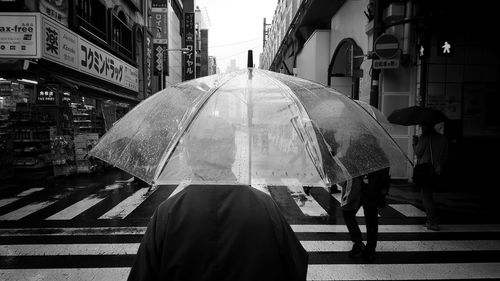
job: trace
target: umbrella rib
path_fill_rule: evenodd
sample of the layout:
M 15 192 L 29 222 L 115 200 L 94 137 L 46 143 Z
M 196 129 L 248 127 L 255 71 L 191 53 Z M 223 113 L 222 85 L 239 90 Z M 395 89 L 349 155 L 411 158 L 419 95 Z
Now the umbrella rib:
M 201 102 L 199 108 L 195 112 L 191 114 L 186 121 L 186 125 L 183 131 L 176 135 L 174 140 L 172 144 L 168 150 L 164 152 L 162 156 L 153 178 L 153 185 L 156 185 L 155 181 L 159 176 L 163 170 L 165 166 L 167 161 L 174 149 L 177 145 L 181 138 L 184 134 L 187 128 L 189 128 L 191 124 L 195 118 L 203 108 L 212 95 L 219 89 L 229 81 L 235 77 L 235 75 L 229 77 L 224 81 L 223 81 L 217 86 L 210 90 Z
M 290 89 L 290 88 L 267 73 L 262 72 L 269 77 L 271 81 L 275 83 L 278 87 L 282 89 L 286 96 L 298 109 L 298 113 L 303 120 L 306 116 L 308 121 L 309 119 L 313 125 L 313 129 L 315 127 L 307 112 L 303 106 L 298 102 L 296 97 Z M 310 159 L 313 163 L 313 165 L 316 169 L 319 175 L 327 186 L 330 182 L 327 176 L 326 178 L 326 173 L 322 164 L 319 168 L 315 161 L 312 156 L 308 154 Z M 321 153 L 319 153 L 315 150 L 320 163 L 323 162 Z M 308 137 L 311 139 L 313 138 L 304 130 Z M 306 150 L 309 151 L 309 150 L 306 146 Z M 293 126 L 293 121 L 292 124 Z M 307 141 L 305 144 L 306 145 Z

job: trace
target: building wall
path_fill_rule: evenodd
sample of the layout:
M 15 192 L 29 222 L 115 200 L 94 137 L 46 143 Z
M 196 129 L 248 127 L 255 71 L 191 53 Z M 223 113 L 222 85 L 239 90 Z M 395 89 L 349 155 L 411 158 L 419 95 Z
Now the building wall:
M 350 38 L 354 40 L 358 46 L 362 49 L 365 55 L 372 48 L 368 46 L 369 41 L 366 32 L 366 25 L 368 22 L 363 12 L 370 0 L 351 0 L 346 2 L 344 4 L 331 20 L 330 51 L 328 57 L 330 62 L 339 42 L 347 38 Z M 360 86 L 359 99 L 365 101 L 369 100 L 370 84 L 370 79 L 369 70 L 371 66 L 371 61 L 365 60 L 360 67 L 363 69 L 364 74 L 360 81 Z M 350 81 L 342 81 L 349 84 L 350 84 Z
M 324 58 L 328 57 L 330 46 L 329 48 L 330 30 L 316 30 L 304 45 L 303 48 L 297 57 L 297 76 L 306 79 L 318 82 L 326 85 L 327 83 L 328 60 Z
M 174 11 L 170 3 L 168 10 L 168 48 L 171 49 L 178 49 L 182 48 L 181 25 L 181 20 Z M 169 74 L 166 78 L 167 84 L 174 84 L 178 83 L 182 81 L 182 57 L 183 55 L 181 51 L 168 51 L 169 70 Z

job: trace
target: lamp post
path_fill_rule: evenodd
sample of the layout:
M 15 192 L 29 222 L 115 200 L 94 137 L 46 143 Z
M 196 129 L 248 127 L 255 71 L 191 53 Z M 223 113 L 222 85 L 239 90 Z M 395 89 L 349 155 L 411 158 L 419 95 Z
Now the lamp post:
M 183 53 L 183 54 L 191 52 L 192 51 L 188 48 L 178 48 L 174 49 L 162 49 L 161 56 L 162 67 L 161 68 L 161 90 L 165 89 L 164 88 L 164 78 L 165 80 L 164 73 L 164 69 L 165 65 L 164 64 L 163 65 L 165 52 L 174 51 L 179 51 Z

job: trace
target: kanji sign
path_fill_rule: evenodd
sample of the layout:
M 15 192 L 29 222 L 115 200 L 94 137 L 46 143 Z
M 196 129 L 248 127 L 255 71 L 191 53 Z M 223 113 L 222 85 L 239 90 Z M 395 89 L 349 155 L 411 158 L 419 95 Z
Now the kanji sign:
M 42 14 L 42 27 L 41 31 L 42 35 L 42 58 L 52 61 L 59 64 L 90 75 L 134 91 L 138 91 L 138 70 L 134 67 L 83 38 L 54 20 L 50 19 L 46 16 Z
M 393 58 L 398 52 L 399 50 L 399 42 L 398 38 L 393 35 L 389 34 L 383 34 L 377 38 L 374 45 L 374 51 L 380 58 L 387 59 Z
M 377 60 L 374 60 L 373 63 L 373 68 L 378 69 L 394 69 L 399 67 L 399 59 L 381 59 Z
M 195 67 L 195 52 L 193 51 L 195 48 L 195 40 L 194 36 L 195 30 L 195 13 L 185 13 L 184 21 L 185 27 L 185 37 L 184 39 L 185 43 L 185 47 L 192 51 L 184 54 L 184 60 L 185 64 L 184 69 L 184 80 L 190 80 L 196 78 Z
M 168 44 L 168 19 L 167 17 L 168 13 L 168 9 L 166 8 L 152 8 L 152 29 L 154 40 L 153 42 L 156 44 Z

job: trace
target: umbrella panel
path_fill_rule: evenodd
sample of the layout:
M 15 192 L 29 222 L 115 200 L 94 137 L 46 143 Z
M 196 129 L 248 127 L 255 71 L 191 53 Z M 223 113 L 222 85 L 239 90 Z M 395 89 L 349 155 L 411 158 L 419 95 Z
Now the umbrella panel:
M 261 76 L 255 76 L 250 82 L 243 75 L 230 81 L 213 94 L 200 111 L 183 136 L 156 182 L 160 184 L 176 184 L 182 182 L 193 184 L 248 184 L 283 185 L 287 182 L 293 181 L 302 185 L 325 186 L 323 181 L 311 159 L 302 139 L 291 121 L 299 111 L 294 104 L 273 81 Z M 315 145 L 311 141 L 309 145 Z
M 303 107 L 318 133 L 318 139 L 323 139 L 324 143 L 319 142 L 323 161 L 323 168 L 331 183 L 336 183 L 388 167 L 405 165 L 411 163 L 394 140 L 372 115 L 365 110 L 353 100 L 331 88 L 306 80 L 270 72 L 265 73 L 274 78 L 285 85 L 296 99 Z M 333 157 L 325 157 L 329 154 Z
M 152 182 L 155 176 L 156 170 L 162 160 L 163 155 L 170 149 L 177 134 L 183 131 L 188 120 L 201 106 L 205 98 L 210 94 L 210 90 L 229 77 L 221 76 L 211 76 L 194 80 L 188 83 L 183 83 L 160 92 L 143 101 L 115 123 L 111 129 L 100 139 L 98 144 L 90 151 L 89 155 L 103 160 L 147 182 Z

